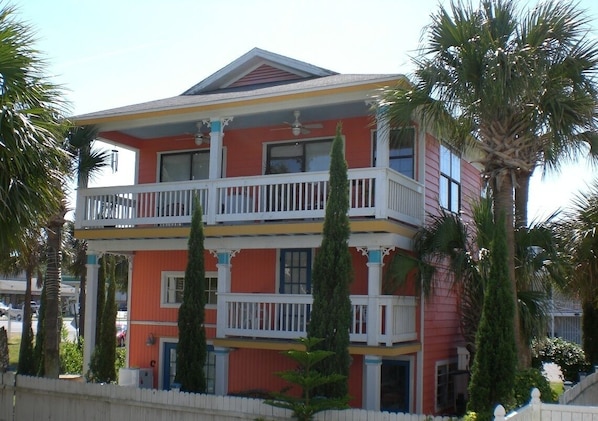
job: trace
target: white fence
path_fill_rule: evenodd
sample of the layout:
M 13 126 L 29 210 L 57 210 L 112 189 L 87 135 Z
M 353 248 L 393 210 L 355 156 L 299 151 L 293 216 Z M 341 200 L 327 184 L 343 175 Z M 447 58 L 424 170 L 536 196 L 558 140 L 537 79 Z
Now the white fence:
M 575 387 L 579 386 L 579 390 L 568 398 L 574 398 L 570 401 L 578 405 L 569 404 L 565 405 L 561 396 L 560 400 L 561 404 L 556 404 L 542 403 L 540 399 L 540 393 L 538 389 L 534 388 L 531 393 L 531 399 L 529 404 L 507 415 L 503 406 L 498 404 L 494 412 L 494 421 L 529 421 L 552 420 L 558 421 L 573 420 L 580 420 L 589 421 L 598 420 L 598 407 L 594 406 L 589 406 L 593 402 L 579 402 L 575 398 L 586 393 L 594 393 L 594 403 L 598 393 L 593 386 L 596 380 L 589 380 L 583 386 L 581 382 Z M 596 374 L 591 375 L 596 379 Z M 573 388 L 566 392 L 574 390 Z
M 12 373 L 0 373 L 0 421 L 19 420 L 57 420 L 66 421 L 75 420 L 96 421 L 117 420 L 140 421 L 160 421 L 165 419 L 214 421 L 237 420 L 255 420 L 274 421 L 291 419 L 291 412 L 264 404 L 262 400 L 236 397 L 220 396 L 136 388 L 113 385 L 106 385 L 23 376 Z M 437 417 L 349 409 L 341 411 L 328 411 L 316 414 L 315 421 L 449 421 L 450 417 Z

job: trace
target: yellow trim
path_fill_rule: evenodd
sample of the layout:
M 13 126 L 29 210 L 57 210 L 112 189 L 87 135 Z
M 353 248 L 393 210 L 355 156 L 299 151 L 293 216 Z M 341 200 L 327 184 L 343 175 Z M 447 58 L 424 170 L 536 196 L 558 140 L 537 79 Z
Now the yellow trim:
M 232 237 L 255 236 L 286 235 L 297 235 L 322 234 L 323 222 L 268 223 L 266 222 L 240 225 L 209 225 L 204 227 L 204 237 Z M 108 239 L 134 239 L 157 238 L 188 238 L 190 231 L 190 226 L 183 226 L 179 227 L 149 227 L 127 228 L 108 228 L 80 229 L 75 231 L 76 238 L 89 240 Z M 367 232 L 390 233 L 402 235 L 410 238 L 415 234 L 416 229 L 392 221 L 370 219 L 372 220 L 350 220 L 350 228 L 352 233 Z
M 345 86 L 338 88 L 331 88 L 315 91 L 300 92 L 278 96 L 271 96 L 263 98 L 257 98 L 223 103 L 200 105 L 186 107 L 157 110 L 152 111 L 134 112 L 103 117 L 78 118 L 74 118 L 75 123 L 79 125 L 87 124 L 85 125 L 106 123 L 147 118 L 153 118 L 178 114 L 193 113 L 204 111 L 213 111 L 243 106 L 249 106 L 267 103 L 274 103 L 281 102 L 293 99 L 300 99 L 309 98 L 354 92 L 362 90 L 367 91 L 373 89 L 378 89 L 384 86 L 398 82 L 401 78 L 387 80 L 382 83 L 380 81 L 371 83 L 353 86 Z
M 213 346 L 219 346 L 229 348 L 254 349 L 282 351 L 291 350 L 305 350 L 304 346 L 297 342 L 266 340 L 247 339 L 235 338 L 216 338 L 212 340 Z M 373 355 L 385 357 L 391 357 L 415 353 L 421 350 L 421 343 L 406 343 L 390 347 L 380 346 L 352 345 L 348 347 L 350 355 Z

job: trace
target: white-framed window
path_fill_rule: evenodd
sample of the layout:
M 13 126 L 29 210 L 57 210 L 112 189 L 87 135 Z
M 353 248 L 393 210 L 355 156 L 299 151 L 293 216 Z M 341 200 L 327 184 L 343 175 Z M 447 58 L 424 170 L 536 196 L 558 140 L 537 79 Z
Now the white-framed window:
M 460 172 L 461 160 L 459 156 L 446 146 L 440 144 L 440 169 L 439 192 L 439 198 L 440 206 L 448 211 L 456 213 L 460 211 L 461 183 Z
M 161 307 L 179 307 L 183 299 L 185 271 L 163 271 L 161 277 Z M 206 306 L 215 306 L 217 303 L 217 287 L 218 283 L 217 272 L 205 272 L 205 288 Z
M 455 393 L 454 374 L 457 370 L 458 366 L 457 361 L 440 361 L 436 363 L 436 411 L 439 412 L 453 408 L 455 404 Z
M 330 155 L 333 139 L 326 138 L 320 139 L 304 140 L 300 141 L 271 143 L 266 146 L 266 163 L 265 168 L 266 174 L 294 173 L 301 172 L 328 171 L 330 164 Z

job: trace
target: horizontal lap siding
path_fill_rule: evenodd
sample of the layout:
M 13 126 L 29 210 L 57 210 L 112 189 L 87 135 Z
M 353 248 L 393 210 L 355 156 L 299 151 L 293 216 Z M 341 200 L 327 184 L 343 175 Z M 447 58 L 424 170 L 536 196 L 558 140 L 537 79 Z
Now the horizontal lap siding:
M 462 340 L 457 304 L 457 298 L 451 289 L 451 283 L 443 269 L 439 268 L 436 278 L 434 295 L 425 301 L 424 340 L 424 362 L 423 383 L 425 388 L 423 395 L 423 413 L 434 413 L 435 407 L 436 362 L 456 358 L 456 347 Z M 428 134 L 426 144 L 426 159 L 425 178 L 426 191 L 425 206 L 427 214 L 439 214 L 439 208 L 439 142 Z M 480 181 L 479 172 L 470 164 L 462 160 L 461 167 L 462 199 L 462 207 L 465 214 L 470 214 L 470 204 L 473 197 L 479 197 L 480 191 Z
M 229 354 L 229 394 L 247 393 L 253 391 L 261 391 L 278 392 L 291 385 L 276 375 L 277 372 L 296 369 L 297 363 L 279 351 L 243 349 L 236 349 Z M 349 375 L 349 393 L 351 397 L 350 406 L 355 407 L 361 407 L 363 360 L 363 356 L 353 355 Z M 297 388 L 293 387 L 289 393 L 300 393 Z

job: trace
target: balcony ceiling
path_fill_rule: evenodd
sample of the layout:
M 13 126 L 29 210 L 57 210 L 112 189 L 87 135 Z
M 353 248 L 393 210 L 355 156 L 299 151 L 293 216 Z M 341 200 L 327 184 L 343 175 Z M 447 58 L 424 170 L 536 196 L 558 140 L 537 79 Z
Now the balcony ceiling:
M 301 124 L 307 124 L 333 120 L 340 120 L 354 117 L 371 115 L 371 111 L 365 101 L 362 101 L 330 105 L 294 106 L 289 103 L 288 107 L 264 112 L 252 113 L 250 109 L 246 114 L 230 115 L 234 118 L 224 129 L 224 131 L 260 127 L 284 127 L 284 122 L 292 123 L 294 120 L 293 111 L 299 110 Z M 196 123 L 202 119 L 189 117 L 189 121 L 183 121 L 151 125 L 118 130 L 123 133 L 141 139 L 150 139 L 164 137 L 194 135 L 197 131 Z M 209 133 L 207 126 L 202 126 L 202 132 Z

